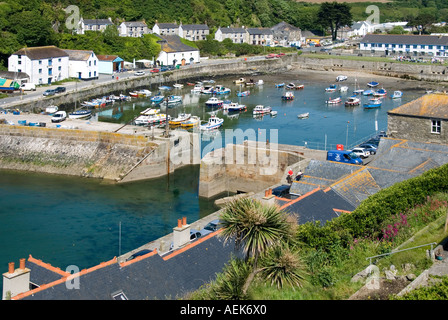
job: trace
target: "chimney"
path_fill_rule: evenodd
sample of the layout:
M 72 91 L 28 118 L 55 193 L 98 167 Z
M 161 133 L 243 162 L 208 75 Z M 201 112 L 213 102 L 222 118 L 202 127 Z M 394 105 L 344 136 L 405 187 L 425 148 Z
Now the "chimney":
M 173 228 L 173 248 L 174 250 L 179 248 L 189 243 L 190 239 L 190 225 L 187 224 L 186 217 L 181 218 L 183 219 L 178 219 L 178 223 L 177 227 Z
M 272 205 L 275 204 L 275 197 L 272 193 L 272 188 L 268 188 L 270 189 L 265 190 L 265 195 L 262 199 L 262 202 L 268 204 Z
M 13 261 L 8 264 L 8 272 L 3 273 L 3 292 L 2 299 L 4 300 L 15 296 L 21 293 L 26 292 L 30 290 L 30 269 L 26 268 L 25 263 L 25 259 L 20 259 L 20 263 L 19 268 L 15 269 L 14 267 L 15 265 Z

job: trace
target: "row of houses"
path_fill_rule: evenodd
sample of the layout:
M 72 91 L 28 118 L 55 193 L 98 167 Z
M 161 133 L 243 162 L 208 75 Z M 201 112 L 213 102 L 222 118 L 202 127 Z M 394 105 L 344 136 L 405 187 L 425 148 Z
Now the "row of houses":
M 8 59 L 8 70 L 11 78 L 20 82 L 28 82 L 38 85 L 45 84 L 49 84 L 69 78 L 76 78 L 82 80 L 88 80 L 97 79 L 100 74 L 107 74 L 111 75 L 115 72 L 119 72 L 128 66 L 136 67 L 136 62 L 127 62 L 119 56 L 113 55 L 97 55 L 91 50 L 73 50 L 61 49 L 55 46 L 44 46 L 42 47 L 30 47 L 23 48 L 12 54 Z M 199 62 L 200 57 L 199 50 L 184 44 L 180 40 L 179 36 L 165 36 L 159 42 L 161 45 L 161 50 L 158 56 L 153 61 L 149 61 L 146 66 L 155 64 L 160 65 L 194 64 Z

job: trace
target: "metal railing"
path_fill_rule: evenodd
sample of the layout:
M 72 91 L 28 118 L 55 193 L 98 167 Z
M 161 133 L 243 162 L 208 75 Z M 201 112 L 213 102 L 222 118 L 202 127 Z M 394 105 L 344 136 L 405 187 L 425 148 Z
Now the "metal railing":
M 370 257 L 366 258 L 366 260 L 370 260 L 370 266 L 372 263 L 372 259 L 375 258 L 390 255 L 397 253 L 414 249 L 431 245 L 431 253 L 433 250 L 433 245 L 437 245 L 437 243 L 433 242 L 434 243 L 430 243 L 422 245 L 409 248 L 398 250 L 383 254 Z

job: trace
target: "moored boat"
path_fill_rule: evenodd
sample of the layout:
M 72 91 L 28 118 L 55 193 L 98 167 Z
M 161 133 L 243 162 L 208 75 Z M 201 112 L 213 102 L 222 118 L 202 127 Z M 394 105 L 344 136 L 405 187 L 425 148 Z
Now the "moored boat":
M 224 94 L 229 94 L 231 91 L 231 89 L 223 86 L 221 85 L 217 85 L 214 90 L 213 93 L 214 94 L 219 94 L 217 95 Z
M 345 105 L 348 106 L 353 106 L 360 105 L 361 100 L 355 96 L 351 96 L 353 97 L 349 97 L 345 102 Z
M 201 120 L 200 119 L 198 116 L 191 116 L 190 118 L 182 122 L 180 125 L 183 128 L 189 128 L 194 127 L 199 125 Z
M 364 90 L 362 94 L 365 96 L 369 96 L 374 94 L 375 92 L 373 90 L 369 89 L 370 90 Z
M 240 78 L 237 80 L 232 81 L 236 84 L 244 84 L 246 82 L 245 78 Z
M 284 95 L 281 96 L 282 100 L 293 100 L 294 98 L 294 94 L 290 91 L 286 91 Z
M 166 101 L 165 98 L 162 102 L 162 106 L 163 105 L 167 106 L 165 105 L 171 106 L 177 104 L 182 103 L 182 96 L 170 95 Z
M 376 98 L 374 99 L 370 99 L 369 102 L 365 103 L 364 106 L 365 109 L 377 108 L 381 107 L 381 105 L 382 103 L 380 99 Z
M 401 98 L 403 94 L 402 91 L 400 91 L 396 90 L 391 96 L 392 99 L 397 99 Z
M 208 107 L 222 107 L 223 103 L 223 100 L 221 100 L 215 97 L 212 97 L 206 101 L 205 104 Z
M 305 119 L 309 117 L 309 112 L 306 113 L 298 114 L 297 118 L 298 117 L 300 119 Z
M 332 83 L 329 87 L 325 88 L 325 91 L 328 92 L 335 92 L 337 90 L 337 86 L 333 84 Z
M 164 97 L 165 96 L 160 95 L 156 95 L 152 97 L 151 96 L 150 101 L 153 103 L 161 103 L 163 101 Z
M 285 86 L 285 83 L 277 83 L 279 84 L 275 84 L 276 89 L 277 88 L 280 88 Z
M 237 111 L 237 112 L 241 111 L 246 110 L 246 105 L 241 104 L 234 102 L 232 102 L 226 106 L 226 110 L 230 111 L 228 112 L 233 112 Z
M 250 95 L 250 91 L 246 90 L 248 91 L 241 91 L 243 92 L 239 91 L 237 92 L 237 96 L 242 97 Z
M 383 88 L 380 89 L 373 93 L 375 94 L 372 94 L 376 97 L 383 97 L 387 95 L 387 90 Z
M 91 117 L 92 113 L 92 111 L 90 110 L 80 109 L 82 110 L 77 110 L 70 113 L 69 113 L 68 117 L 71 119 L 87 119 Z
M 372 88 L 376 87 L 380 84 L 379 83 L 375 81 L 370 81 L 372 82 L 367 83 L 367 87 L 368 86 Z
M 253 115 L 258 115 L 267 114 L 271 112 L 272 110 L 272 108 L 268 106 L 258 105 L 254 108 L 253 113 Z
M 342 102 L 342 101 L 341 97 L 336 97 L 338 98 L 330 98 L 327 100 L 326 101 L 327 104 L 337 104 L 341 102 Z
M 169 122 L 169 125 L 173 126 L 177 126 L 181 125 L 181 124 L 191 118 L 191 114 L 185 113 L 180 113 L 176 118 L 172 118 Z
M 348 90 L 348 86 L 341 86 L 339 89 L 340 92 L 347 92 Z
M 205 131 L 217 129 L 223 125 L 224 120 L 215 116 L 213 116 L 209 118 L 207 123 L 202 125 L 200 125 L 200 129 Z

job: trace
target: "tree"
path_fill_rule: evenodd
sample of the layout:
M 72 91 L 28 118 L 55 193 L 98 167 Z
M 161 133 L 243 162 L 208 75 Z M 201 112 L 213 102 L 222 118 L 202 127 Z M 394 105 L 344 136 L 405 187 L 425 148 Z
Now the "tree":
M 333 41 L 336 40 L 337 32 L 342 26 L 348 25 L 352 23 L 352 15 L 350 11 L 350 7 L 346 3 L 328 2 L 323 2 L 317 14 L 318 21 L 322 27 L 326 28 L 330 28 Z
M 249 286 L 257 273 L 264 270 L 258 267 L 258 262 L 260 255 L 266 252 L 270 248 L 292 241 L 292 237 L 294 233 L 292 230 L 292 224 L 287 214 L 276 206 L 263 205 L 260 201 L 248 198 L 243 198 L 231 202 L 224 210 L 220 217 L 223 227 L 222 235 L 226 241 L 233 240 L 237 248 L 241 248 L 246 256 L 246 261 L 252 261 L 252 271 L 248 276 L 242 290 L 242 294 L 245 295 Z M 277 279 L 274 283 L 279 283 Z

